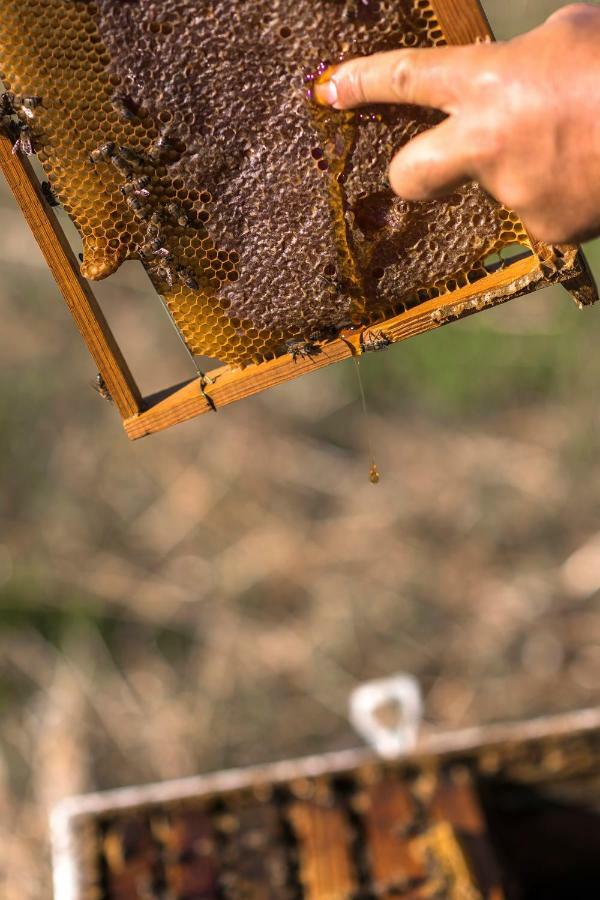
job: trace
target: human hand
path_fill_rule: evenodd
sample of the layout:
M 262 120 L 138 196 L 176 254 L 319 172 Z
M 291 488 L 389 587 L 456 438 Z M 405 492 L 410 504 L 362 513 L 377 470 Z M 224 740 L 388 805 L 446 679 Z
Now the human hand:
M 408 200 L 423 200 L 448 194 L 464 181 L 475 180 L 505 206 L 517 212 L 535 237 L 551 243 L 566 243 L 600 235 L 600 7 L 577 3 L 559 10 L 542 26 L 508 42 L 393 51 L 351 60 L 329 70 L 314 90 L 318 102 L 344 110 L 371 103 L 404 103 L 435 107 L 449 116 L 438 126 L 414 138 L 393 158 L 388 175 L 394 192 Z

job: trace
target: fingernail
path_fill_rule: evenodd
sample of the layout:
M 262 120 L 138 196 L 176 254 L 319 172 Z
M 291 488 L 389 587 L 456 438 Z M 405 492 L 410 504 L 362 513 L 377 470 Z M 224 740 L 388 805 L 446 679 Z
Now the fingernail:
M 315 85 L 314 93 L 316 101 L 323 105 L 331 106 L 335 105 L 338 100 L 338 94 L 337 87 L 334 81 L 328 80 Z

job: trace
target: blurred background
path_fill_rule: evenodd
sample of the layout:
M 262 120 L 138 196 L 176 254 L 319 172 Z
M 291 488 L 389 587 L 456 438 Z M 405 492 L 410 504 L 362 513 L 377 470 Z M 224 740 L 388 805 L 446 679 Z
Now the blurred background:
M 600 308 L 580 312 L 561 289 L 545 291 L 370 357 L 362 365 L 370 406 L 368 429 L 361 414 L 355 375 L 350 361 L 133 445 L 125 439 L 116 412 L 90 388 L 96 373 L 28 229 L 4 186 L 0 184 L 0 467 L 0 895 L 7 900 L 37 900 L 50 895 L 46 810 L 65 795 L 357 745 L 346 719 L 347 693 L 362 680 L 404 670 L 417 674 L 425 693 L 428 728 L 444 729 L 572 709 L 598 703 L 600 679 L 600 353 Z M 146 392 L 194 375 L 190 362 L 134 263 L 101 288 L 101 300 Z M 499 38 L 539 23 L 562 2 L 488 0 L 485 5 Z M 378 488 L 368 482 L 370 439 L 383 477 Z M 600 277 L 600 246 L 587 248 L 592 265 Z

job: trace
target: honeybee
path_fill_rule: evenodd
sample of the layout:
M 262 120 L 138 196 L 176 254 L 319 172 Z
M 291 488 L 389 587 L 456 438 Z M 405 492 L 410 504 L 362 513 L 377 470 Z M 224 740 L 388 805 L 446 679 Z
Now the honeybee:
M 132 165 L 142 167 L 148 163 L 148 159 L 141 154 L 126 145 L 120 145 L 118 149 L 118 156 L 126 162 Z
M 44 198 L 50 207 L 57 207 L 61 205 L 55 194 L 49 182 L 47 181 L 42 181 L 40 187 Z
M 314 356 L 322 352 L 320 348 L 315 344 L 305 340 L 289 339 L 285 343 L 286 352 L 290 353 L 295 364 L 299 358 L 307 358 L 312 360 Z
M 16 114 L 15 101 L 15 94 L 7 91 L 0 93 L 0 119 L 9 118 Z
M 194 272 L 191 268 L 180 265 L 178 265 L 176 269 L 177 279 L 183 284 L 191 290 L 196 291 L 200 288 Z
M 42 98 L 35 96 L 25 96 L 15 95 L 13 92 L 7 91 L 0 94 L 0 118 L 8 118 L 14 115 L 21 113 L 30 119 L 34 116 L 33 110 L 42 105 Z
M 321 326 L 314 332 L 309 335 L 309 342 L 332 340 L 338 337 L 340 330 L 345 327 L 349 327 L 343 323 L 339 325 L 333 325 L 333 324 Z
M 110 161 L 113 166 L 119 173 L 119 174 L 127 179 L 132 178 L 134 174 L 134 170 L 132 168 L 122 157 L 115 153 L 110 159 Z
M 108 141 L 92 151 L 89 156 L 89 161 L 94 165 L 102 161 L 110 161 L 120 174 L 130 181 L 134 176 L 134 170 L 131 165 L 140 165 L 144 163 L 143 158 L 134 151 L 129 148 L 122 146 L 117 147 L 115 141 Z
M 124 197 L 133 195 L 146 198 L 150 197 L 150 191 L 148 190 L 151 180 L 149 176 L 145 175 L 144 176 L 134 177 L 129 177 L 124 185 L 120 189 L 120 190 Z
M 111 104 L 121 118 L 127 121 L 131 121 L 138 117 L 139 110 L 139 106 L 130 95 L 117 91 L 111 95 Z
M 386 349 L 392 342 L 388 336 L 383 331 L 371 329 L 368 334 L 364 329 L 360 336 L 360 348 L 362 353 L 382 351 Z
M 165 285 L 169 288 L 173 287 L 176 275 L 176 272 L 172 255 L 169 253 L 167 256 L 158 258 L 156 262 L 152 265 L 151 269 L 158 281 Z
M 161 215 L 158 211 L 154 211 L 149 219 L 146 231 L 146 235 L 147 239 L 160 238 L 162 235 L 162 228 L 163 220 Z
M 102 375 L 98 373 L 95 379 L 92 383 L 92 386 L 101 397 L 108 402 L 112 403 L 113 400 Z
M 147 259 L 155 256 L 164 259 L 170 258 L 170 251 L 164 244 L 162 238 L 156 237 L 145 241 L 139 246 L 139 250 L 142 256 Z
M 35 138 L 32 130 L 30 126 L 19 122 L 20 123 L 14 123 L 16 138 L 13 145 L 12 151 L 14 155 L 19 151 L 29 156 L 36 154 L 35 143 Z
M 160 134 L 148 151 L 148 158 L 152 163 L 157 164 L 161 162 L 165 162 L 165 158 L 171 153 L 176 153 L 177 149 L 172 140 L 166 134 Z
M 128 206 L 135 216 L 143 220 L 147 220 L 146 205 L 137 195 L 129 195 L 125 197 Z
M 42 98 L 37 96 L 24 96 L 19 98 L 19 111 L 23 113 L 27 118 L 32 119 L 34 118 L 34 110 L 42 105 Z
M 186 210 L 174 202 L 169 202 L 166 207 L 166 212 L 182 227 L 192 227 L 194 223 Z
M 211 385 L 215 383 L 215 379 L 198 369 L 199 379 L 199 384 L 200 392 L 212 410 L 212 411 L 217 412 L 217 407 L 215 402 L 211 396 L 206 391 L 206 386 Z
M 343 21 L 349 23 L 359 21 L 376 21 L 379 15 L 378 5 L 371 3 L 371 0 L 350 0 L 346 8 L 343 12 L 342 17 Z
M 115 142 L 111 141 L 108 141 L 91 151 L 89 155 L 89 161 L 94 165 L 101 161 L 111 160 L 115 156 L 117 149 Z
M 145 236 L 143 246 L 147 247 L 153 254 L 165 245 L 166 237 L 162 227 L 162 219 L 159 212 L 154 211 L 147 223 Z

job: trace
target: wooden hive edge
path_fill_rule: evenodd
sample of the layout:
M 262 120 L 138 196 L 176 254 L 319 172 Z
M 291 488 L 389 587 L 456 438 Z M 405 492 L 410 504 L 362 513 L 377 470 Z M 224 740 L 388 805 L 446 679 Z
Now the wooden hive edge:
M 540 743 L 595 739 L 600 733 L 600 708 L 596 707 L 537 719 L 482 726 L 424 735 L 414 750 L 391 761 L 383 762 L 367 749 L 352 749 L 266 765 L 222 772 L 68 798 L 55 807 L 51 815 L 51 830 L 56 900 L 87 900 L 95 895 L 89 883 L 83 883 L 81 866 L 89 867 L 94 857 L 94 838 L 98 819 L 111 815 L 130 814 L 215 796 L 250 791 L 267 784 L 273 785 L 291 782 L 297 779 L 319 779 L 333 775 L 352 774 L 375 767 L 386 771 L 396 766 L 431 767 L 432 763 L 445 764 L 472 762 L 477 767 L 480 760 L 488 761 L 492 756 L 501 762 L 503 754 L 509 757 L 517 748 L 538 747 Z
M 464 0 L 430 0 L 430 4 L 443 31 L 450 44 L 467 44 L 493 37 L 492 31 L 485 13 L 479 0 L 472 0 L 466 4 Z
M 416 306 L 374 327 L 374 331 L 382 331 L 392 344 L 440 327 L 482 310 L 496 306 L 548 284 L 581 277 L 578 248 L 564 248 L 559 269 L 552 263 L 544 263 L 534 254 L 518 260 L 477 282 Z M 217 409 L 350 357 L 361 355 L 360 331 L 348 333 L 322 346 L 312 358 L 293 359 L 290 354 L 242 369 L 223 366 L 210 372 L 213 383 L 205 387 Z M 212 407 L 200 391 L 198 379 L 194 379 L 172 391 L 146 398 L 147 410 L 126 420 L 123 425 L 129 438 L 135 440 L 212 411 Z
M 59 222 L 44 200 L 37 177 L 29 161 L 20 154 L 13 154 L 11 142 L 0 130 L 0 166 L 8 185 L 23 213 L 76 324 L 121 416 L 125 419 L 138 412 L 143 406 L 140 392 L 89 284 L 80 276 L 78 263 Z

